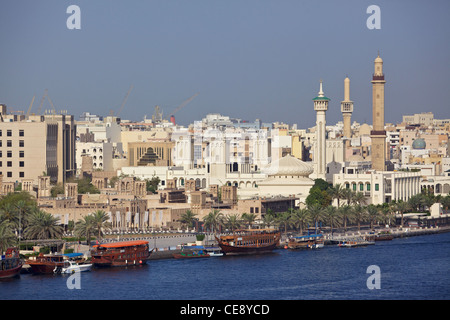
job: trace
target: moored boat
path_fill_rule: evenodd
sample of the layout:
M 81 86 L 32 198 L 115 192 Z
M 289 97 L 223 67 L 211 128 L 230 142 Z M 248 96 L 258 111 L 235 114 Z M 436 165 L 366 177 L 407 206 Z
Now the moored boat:
M 183 251 L 179 253 L 173 253 L 173 257 L 176 259 L 182 259 L 201 258 L 206 258 L 211 256 L 205 251 L 203 250 L 186 250 L 188 251 Z
M 356 240 L 348 240 L 342 241 L 337 245 L 340 247 L 358 247 L 370 245 L 374 245 L 376 243 L 373 241 L 368 241 L 363 239 L 360 239 Z
M 92 266 L 92 264 L 86 264 L 82 263 L 80 264 L 73 261 L 67 260 L 66 260 L 63 267 L 62 268 L 58 268 L 54 271 L 55 273 L 70 274 L 77 272 L 83 272 L 90 271 Z
M 290 238 L 288 242 L 286 247 L 289 249 L 314 249 L 323 248 L 324 246 L 324 241 L 323 234 L 311 234 L 309 235 L 294 237 Z
M 31 267 L 32 273 L 37 274 L 51 274 L 55 272 L 53 271 L 59 267 L 63 268 L 65 257 L 60 254 L 46 254 L 40 253 L 37 257 L 28 259 L 26 263 Z
M 249 229 L 247 230 L 239 230 L 231 235 L 225 235 L 218 238 L 216 237 L 217 242 L 225 255 L 255 254 L 269 252 L 275 249 L 280 241 L 281 235 L 280 231 L 271 229 Z
M 149 246 L 148 241 L 140 240 L 135 240 L 131 241 L 127 241 L 95 245 L 91 252 L 91 261 L 94 267 L 101 267 L 126 266 L 146 264 L 153 250 L 149 252 Z
M 19 256 L 19 252 L 17 248 L 8 248 L 5 253 L 5 255 L 1 255 L 0 260 L 0 279 L 9 278 L 14 277 L 19 275 L 22 268 L 23 264 Z

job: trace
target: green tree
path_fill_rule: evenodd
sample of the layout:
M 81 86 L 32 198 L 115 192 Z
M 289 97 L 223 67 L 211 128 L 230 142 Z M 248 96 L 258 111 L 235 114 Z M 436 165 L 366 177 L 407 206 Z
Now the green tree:
M 186 210 L 186 212 L 185 213 L 181 215 L 180 220 L 181 223 L 187 227 L 192 227 L 196 218 L 194 218 L 198 215 L 194 213 L 190 210 Z
M 155 176 L 153 176 L 152 179 L 146 179 L 146 187 L 147 191 L 149 191 L 153 193 L 156 193 L 157 189 L 158 191 L 158 186 L 160 182 L 161 181 L 159 177 Z
M 17 242 L 17 238 L 14 234 L 13 229 L 10 222 L 6 220 L 2 221 L 0 221 L 0 254 L 6 250 L 7 248 L 15 246 Z
M 369 220 L 370 224 L 370 228 L 372 231 L 373 227 L 373 224 L 378 220 L 380 213 L 379 209 L 376 205 L 372 204 L 371 204 L 366 207 L 367 219 Z
M 404 213 L 411 209 L 411 205 L 408 203 L 410 202 L 398 201 L 395 207 L 395 209 L 399 214 L 400 212 L 401 218 L 401 224 L 400 222 L 401 227 L 403 227 L 404 221 Z
M 279 225 L 283 225 L 284 227 L 284 232 L 287 233 L 287 229 L 291 222 L 291 211 L 288 210 L 278 215 L 277 214 L 276 220 Z
M 269 212 L 262 216 L 263 220 L 263 222 L 264 226 L 269 228 L 274 225 L 276 220 L 274 214 L 270 212 Z M 267 211 L 271 211 L 270 209 Z
M 326 208 L 325 209 L 323 213 L 324 219 L 328 225 L 329 225 L 331 230 L 331 234 L 333 234 L 333 228 L 334 226 L 339 227 L 341 223 L 341 218 L 340 211 L 335 207 L 331 205 Z
M 352 211 L 353 213 L 352 215 L 355 221 L 357 222 L 358 229 L 359 231 L 361 227 L 361 223 L 365 221 L 366 219 L 366 208 L 358 204 L 354 206 Z
M 24 232 L 24 236 L 29 239 L 49 239 L 58 238 L 62 236 L 64 230 L 60 224 L 59 219 L 50 214 L 43 211 L 39 209 L 35 209 L 30 215 L 28 225 Z
M 256 219 L 256 215 L 252 213 L 248 214 L 249 213 L 243 213 L 241 217 L 244 222 L 246 223 L 248 228 L 249 228 L 250 230 L 251 226 Z
M 96 230 L 95 223 L 94 219 L 92 215 L 88 215 L 76 222 L 74 230 L 75 235 L 79 238 L 85 237 L 87 241 L 88 245 L 90 245 L 91 239 L 92 234 L 95 234 Z
M 337 201 L 337 206 L 339 209 L 340 205 L 340 200 L 343 199 L 344 199 L 344 189 L 341 184 L 337 184 L 334 186 L 329 188 L 328 191 L 332 199 L 336 199 Z
M 324 209 L 320 204 L 316 203 L 312 205 L 307 207 L 307 209 L 312 220 L 314 224 L 315 232 L 316 234 L 317 232 L 317 227 L 319 222 L 323 221 Z
M 322 179 L 316 179 L 314 184 L 313 186 L 310 190 L 305 202 L 307 206 L 311 206 L 315 204 L 319 204 L 320 206 L 325 207 L 331 204 L 332 200 L 332 196 L 330 194 L 329 190 L 330 186 L 327 182 Z
M 240 227 L 242 223 L 241 215 L 237 213 L 236 214 L 232 214 L 226 215 L 225 220 L 225 224 L 229 230 L 230 228 L 233 233 L 234 233 L 234 231 Z
M 222 213 L 217 209 L 213 209 L 208 215 L 203 218 L 204 223 L 206 228 L 215 233 L 223 223 L 223 213 Z
M 109 218 L 108 214 L 104 211 L 102 210 L 98 210 L 91 214 L 92 218 L 92 223 L 95 230 L 97 234 L 97 240 L 101 240 L 103 236 L 103 230 L 110 230 L 111 228 L 111 224 L 112 223 L 108 222 Z
M 311 219 L 308 211 L 305 207 L 301 209 L 295 210 L 294 211 L 291 217 L 292 224 L 297 228 L 299 229 L 299 233 L 302 234 L 304 228 L 307 224 L 311 222 Z
M 353 216 L 352 206 L 346 204 L 346 205 L 343 206 L 339 208 L 341 219 L 342 217 L 342 223 L 344 227 L 344 232 L 348 231 L 347 230 L 347 223 L 350 222 L 350 221 Z

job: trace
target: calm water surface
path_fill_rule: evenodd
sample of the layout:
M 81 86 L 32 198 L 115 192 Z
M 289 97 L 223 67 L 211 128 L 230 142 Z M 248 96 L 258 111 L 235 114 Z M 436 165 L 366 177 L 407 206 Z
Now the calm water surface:
M 249 256 L 221 257 L 191 260 L 163 260 L 149 261 L 148 265 L 130 268 L 94 269 L 90 272 L 81 273 L 80 289 L 68 289 L 67 284 L 68 275 L 21 275 L 20 278 L 0 281 L 0 299 L 31 300 L 76 300 L 80 299 L 135 300 L 294 300 L 312 299 L 317 300 L 346 299 L 376 299 L 389 300 L 398 299 L 445 300 L 450 299 L 450 233 L 436 235 L 418 236 L 377 243 L 373 246 L 354 248 L 339 248 L 335 246 L 327 246 L 323 249 L 311 251 L 293 251 L 281 249 L 268 254 Z M 378 265 L 381 273 L 380 289 L 368 290 L 367 280 L 371 275 L 366 272 L 369 265 Z

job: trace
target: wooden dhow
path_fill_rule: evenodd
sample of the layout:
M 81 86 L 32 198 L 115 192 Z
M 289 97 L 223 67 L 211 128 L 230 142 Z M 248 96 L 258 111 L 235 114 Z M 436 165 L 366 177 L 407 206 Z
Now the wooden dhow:
M 216 237 L 218 244 L 225 255 L 255 254 L 269 252 L 276 248 L 280 241 L 281 235 L 280 231 L 272 229 L 247 229 L 245 230 L 238 230 L 233 234 Z

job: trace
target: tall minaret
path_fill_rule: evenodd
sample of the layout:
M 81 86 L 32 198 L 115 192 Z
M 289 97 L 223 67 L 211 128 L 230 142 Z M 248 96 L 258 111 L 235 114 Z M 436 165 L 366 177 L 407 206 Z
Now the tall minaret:
M 324 96 L 324 93 L 322 87 L 322 80 L 320 80 L 320 89 L 317 97 L 313 99 L 314 103 L 314 109 L 316 112 L 316 138 L 314 158 L 315 166 L 315 174 L 316 178 L 326 179 L 326 146 L 326 113 L 330 99 Z
M 378 53 L 378 55 L 374 62 L 374 72 L 372 81 L 373 89 L 373 128 L 371 132 L 371 149 L 372 169 L 380 171 L 385 171 L 386 145 L 386 132 L 384 128 L 384 90 L 385 82 L 383 71 L 383 62 Z
M 351 139 L 352 135 L 352 126 L 351 128 L 352 123 L 353 103 L 354 102 L 350 100 L 350 80 L 347 76 L 344 80 L 344 101 L 341 102 L 341 108 L 342 116 L 344 120 L 344 139 L 349 140 L 347 139 Z M 346 145 L 347 147 L 347 142 Z

